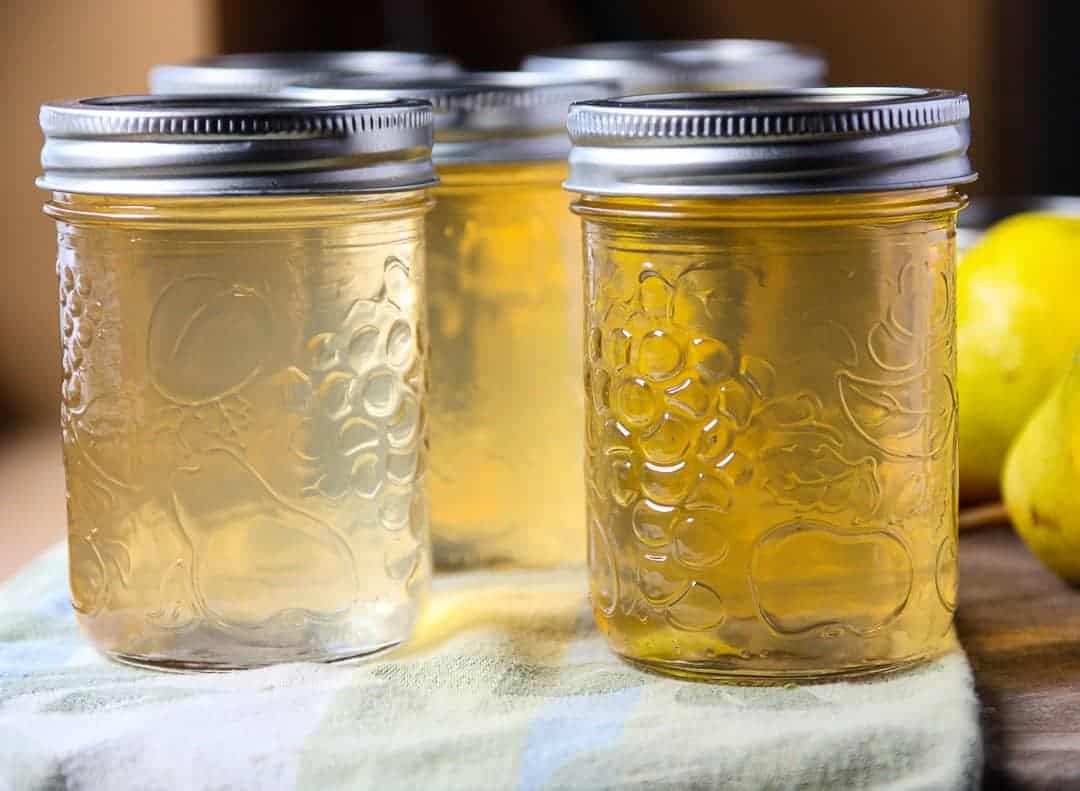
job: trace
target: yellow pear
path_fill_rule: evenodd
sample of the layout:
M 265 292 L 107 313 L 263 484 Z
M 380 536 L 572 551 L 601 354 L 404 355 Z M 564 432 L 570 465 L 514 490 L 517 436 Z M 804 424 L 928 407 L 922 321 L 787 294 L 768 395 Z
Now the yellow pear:
M 1002 482 L 1006 506 L 1016 530 L 1036 556 L 1050 569 L 1072 583 L 1080 583 L 1080 355 L 1076 355 L 1067 372 L 1027 423 L 1007 455 Z
M 1080 218 L 1034 212 L 1015 216 L 993 227 L 960 263 L 957 281 L 959 432 L 960 493 L 963 501 L 970 502 L 998 496 L 1000 471 L 1008 448 L 1038 404 L 1042 402 L 1080 341 L 1080 311 L 1075 308 L 1080 286 Z

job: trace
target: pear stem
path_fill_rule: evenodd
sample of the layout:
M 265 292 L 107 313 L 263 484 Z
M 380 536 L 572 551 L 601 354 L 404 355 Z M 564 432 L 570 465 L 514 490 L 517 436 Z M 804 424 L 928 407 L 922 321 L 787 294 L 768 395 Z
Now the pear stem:
M 1010 519 L 1004 504 L 1000 502 L 994 502 L 963 509 L 959 513 L 959 527 L 962 529 L 983 527 L 1010 523 Z

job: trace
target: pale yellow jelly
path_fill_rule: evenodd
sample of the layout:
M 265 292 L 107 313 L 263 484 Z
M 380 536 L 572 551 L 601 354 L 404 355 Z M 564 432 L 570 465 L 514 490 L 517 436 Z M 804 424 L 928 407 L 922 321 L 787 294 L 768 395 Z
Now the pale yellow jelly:
M 951 644 L 957 580 L 955 330 L 954 307 L 955 217 L 964 199 L 950 187 L 907 192 L 775 198 L 669 200 L 585 197 L 576 205 L 585 229 L 588 530 L 592 595 L 597 623 L 616 651 L 632 661 L 674 674 L 753 681 L 885 671 L 940 654 Z
M 385 649 L 408 637 L 427 583 L 425 466 L 424 245 L 422 217 L 429 203 L 422 189 L 395 194 L 335 197 L 132 199 L 57 194 L 46 209 L 58 222 L 63 375 L 62 427 L 68 491 L 71 589 L 80 624 L 95 646 L 120 661 L 177 668 L 214 670 L 292 660 L 349 658 Z
M 434 192 L 437 202 L 428 219 L 428 241 L 432 379 L 430 391 L 432 535 L 436 563 L 449 567 L 484 565 L 547 566 L 585 562 L 584 491 L 581 457 L 584 419 L 581 391 L 581 263 L 579 223 L 568 210 L 570 198 L 562 189 L 566 163 L 553 163 L 444 165 L 439 168 L 441 184 Z

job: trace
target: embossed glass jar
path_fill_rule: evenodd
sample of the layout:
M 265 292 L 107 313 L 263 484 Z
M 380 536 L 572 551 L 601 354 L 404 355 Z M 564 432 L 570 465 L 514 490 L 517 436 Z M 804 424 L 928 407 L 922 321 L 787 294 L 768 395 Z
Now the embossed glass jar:
M 44 105 L 43 187 L 54 192 L 45 212 L 57 221 L 63 364 L 61 421 L 67 481 L 71 589 L 80 626 L 97 648 L 118 661 L 174 669 L 218 670 L 297 660 L 337 661 L 371 654 L 408 639 L 429 581 L 425 469 L 424 215 L 429 207 L 431 106 L 416 100 L 345 106 L 248 99 L 116 97 Z
M 625 95 L 685 91 L 816 87 L 822 85 L 826 71 L 826 63 L 821 53 L 814 49 L 779 41 L 755 39 L 701 39 L 691 40 L 604 42 L 576 45 L 539 52 L 527 57 L 522 64 L 523 69 L 575 78 L 614 81 L 619 85 L 619 93 Z
M 431 444 L 432 539 L 436 564 L 447 567 L 487 565 L 544 566 L 584 563 L 582 441 L 585 409 L 580 395 L 581 283 L 580 230 L 562 186 L 570 143 L 564 125 L 570 102 L 612 93 L 610 84 L 570 80 L 554 75 L 507 72 L 464 74 L 442 79 L 352 79 L 290 89 L 289 94 L 332 102 L 368 97 L 373 89 L 432 101 L 436 118 L 434 157 L 441 181 L 428 223 L 429 296 L 431 321 Z
M 909 89 L 820 89 L 789 92 L 669 95 L 577 104 L 571 111 L 570 189 L 579 192 L 585 243 L 588 528 L 592 601 L 596 620 L 617 653 L 639 664 L 675 675 L 739 681 L 777 681 L 882 672 L 936 655 L 949 648 L 956 591 L 956 424 L 954 279 L 957 212 L 966 201 L 955 185 L 974 179 L 967 157 L 968 105 L 965 95 Z

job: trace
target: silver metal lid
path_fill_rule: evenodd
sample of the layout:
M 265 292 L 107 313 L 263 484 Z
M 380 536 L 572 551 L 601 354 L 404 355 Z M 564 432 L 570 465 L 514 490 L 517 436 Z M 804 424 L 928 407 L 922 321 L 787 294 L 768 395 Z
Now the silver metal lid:
M 659 196 L 738 196 L 893 190 L 972 182 L 976 177 L 967 156 L 970 135 L 968 98 L 963 93 L 905 88 L 823 88 L 781 91 L 651 95 L 580 103 L 572 106 L 567 123 L 573 143 L 567 189 L 601 195 Z
M 816 50 L 779 41 L 748 39 L 705 39 L 701 40 L 615 42 L 587 44 L 545 51 L 527 57 L 523 63 L 523 69 L 588 79 L 616 80 L 619 85 L 619 93 L 628 95 L 654 92 L 815 87 L 823 84 L 826 66 L 823 56 Z
M 432 102 L 435 115 L 435 143 L 433 157 L 437 164 L 550 160 L 565 159 L 571 147 L 565 128 L 570 103 L 609 95 L 614 87 L 611 82 L 577 80 L 556 75 L 522 72 L 472 72 L 446 77 L 392 78 L 366 77 L 332 78 L 310 84 L 299 84 L 283 89 L 282 96 L 328 102 L 368 101 L 389 97 L 409 97 Z
M 259 97 L 118 96 L 46 104 L 41 107 L 40 124 L 46 139 L 41 158 L 44 174 L 37 182 L 40 187 L 60 192 L 168 196 L 300 194 L 379 192 L 421 188 L 437 182 L 431 158 L 432 112 L 429 103 L 413 100 L 387 100 L 377 103 L 339 105 Z
M 182 64 L 156 65 L 149 74 L 150 91 L 156 94 L 252 94 L 273 93 L 285 86 L 298 81 L 312 81 L 337 75 L 358 74 L 423 75 L 443 76 L 457 73 L 461 69 L 453 59 L 443 56 L 412 52 L 382 51 L 340 51 L 336 52 L 301 52 L 236 54 L 205 58 Z

